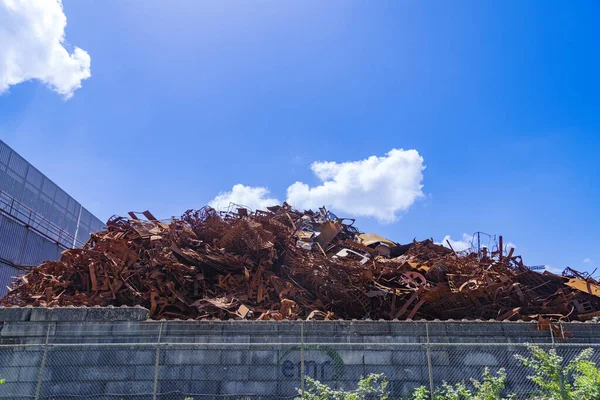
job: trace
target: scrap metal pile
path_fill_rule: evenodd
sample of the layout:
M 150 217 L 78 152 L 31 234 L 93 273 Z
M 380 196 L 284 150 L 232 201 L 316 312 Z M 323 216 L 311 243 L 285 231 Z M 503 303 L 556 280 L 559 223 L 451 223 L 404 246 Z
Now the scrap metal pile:
M 45 262 L 20 278 L 0 304 L 7 306 L 103 306 L 140 305 L 149 308 L 151 319 L 212 319 L 423 319 L 570 320 L 588 320 L 600 315 L 600 284 L 589 277 L 568 269 L 562 276 L 534 271 L 523 264 L 521 257 L 513 255 L 513 251 L 474 251 L 457 252 L 428 240 L 401 245 L 373 234 L 362 234 L 353 226 L 354 220 L 338 218 L 327 210 L 299 212 L 284 204 L 264 211 L 250 212 L 244 208 L 236 208 L 229 212 L 220 213 L 209 207 L 185 213 L 181 218 L 159 221 L 146 211 L 144 221 L 132 212 L 130 218 L 112 217 L 105 231 L 94 234 L 84 248 L 66 250 L 60 262 Z

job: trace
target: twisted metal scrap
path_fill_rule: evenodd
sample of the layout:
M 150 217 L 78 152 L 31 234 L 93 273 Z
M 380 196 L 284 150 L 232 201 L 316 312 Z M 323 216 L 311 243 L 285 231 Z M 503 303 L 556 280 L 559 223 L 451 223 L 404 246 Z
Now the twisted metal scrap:
M 600 316 L 600 287 L 595 280 L 571 270 L 563 277 L 547 273 L 539 274 L 527 268 L 519 257 L 492 254 L 458 253 L 427 240 L 402 246 L 409 250 L 397 258 L 384 258 L 356 241 L 358 230 L 324 209 L 300 213 L 285 204 L 253 213 L 238 208 L 226 213 L 219 213 L 210 207 L 186 211 L 182 217 L 164 222 L 113 217 L 108 221 L 106 231 L 94 233 L 84 248 L 65 251 L 60 262 L 45 262 L 19 279 L 0 303 L 6 306 L 100 306 L 141 305 L 149 309 L 152 318 L 211 319 L 379 319 L 463 319 L 586 320 Z M 328 230 L 328 239 L 318 238 L 310 251 L 297 247 L 297 236 L 308 237 L 321 227 Z M 364 253 L 369 261 L 333 256 L 344 248 Z

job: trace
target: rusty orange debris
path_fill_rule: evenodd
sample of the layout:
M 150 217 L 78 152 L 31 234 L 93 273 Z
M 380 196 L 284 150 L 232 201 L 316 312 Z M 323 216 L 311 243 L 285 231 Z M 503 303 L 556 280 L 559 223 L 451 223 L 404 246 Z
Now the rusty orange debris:
M 260 320 L 331 319 L 456 319 L 537 320 L 542 329 L 552 325 L 550 321 L 586 320 L 600 317 L 600 284 L 588 276 L 569 269 L 561 276 L 529 269 L 513 251 L 472 251 L 457 252 L 428 240 L 400 244 L 373 234 L 362 234 L 354 225 L 354 220 L 339 218 L 324 208 L 314 211 L 300 212 L 285 204 L 254 212 L 242 207 L 234 207 L 228 212 L 219 212 L 209 207 L 187 211 L 181 218 L 159 221 L 149 212 L 129 214 L 131 218 L 114 217 L 109 220 L 105 231 L 95 233 L 83 248 L 64 251 L 60 261 L 43 263 L 19 279 L 0 303 L 5 306 L 102 306 L 141 305 L 148 308 L 153 319 L 256 319 Z

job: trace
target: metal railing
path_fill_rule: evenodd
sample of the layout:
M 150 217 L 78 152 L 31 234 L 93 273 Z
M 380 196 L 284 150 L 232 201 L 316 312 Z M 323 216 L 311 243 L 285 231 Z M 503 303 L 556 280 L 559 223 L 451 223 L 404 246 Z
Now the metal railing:
M 34 211 L 5 192 L 0 190 L 0 212 L 5 214 L 28 227 L 49 240 L 66 249 L 72 248 L 73 246 L 80 247 L 85 244 L 79 240 L 76 240 L 75 236 L 69 233 L 38 213 Z

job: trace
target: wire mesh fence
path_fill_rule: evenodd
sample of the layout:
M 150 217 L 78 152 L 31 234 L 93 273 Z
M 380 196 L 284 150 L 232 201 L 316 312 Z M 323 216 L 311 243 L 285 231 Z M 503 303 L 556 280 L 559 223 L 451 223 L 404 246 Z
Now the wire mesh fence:
M 333 343 L 313 341 L 288 342 L 282 335 L 277 343 L 261 343 L 258 336 L 249 341 L 247 336 L 215 338 L 214 342 L 197 342 L 189 337 L 171 338 L 166 343 L 159 335 L 155 342 L 133 343 L 102 343 L 99 336 L 97 343 L 70 343 L 66 341 L 0 345 L 0 378 L 5 382 L 0 387 L 0 399 L 71 400 L 80 399 L 109 400 L 125 399 L 129 400 L 269 399 L 293 399 L 306 389 L 309 377 L 337 389 L 355 389 L 360 378 L 373 373 L 386 375 L 391 399 L 410 399 L 413 389 L 422 386 L 429 390 L 445 384 L 470 383 L 471 378 L 480 379 L 486 368 L 494 374 L 503 367 L 507 376 L 506 393 L 514 393 L 517 399 L 530 399 L 537 389 L 528 376 L 533 372 L 516 357 L 530 354 L 526 343 L 445 343 L 419 342 Z M 562 357 L 565 365 L 584 350 L 590 348 L 597 351 L 591 359 L 600 363 L 600 344 L 574 343 L 554 343 L 550 341 L 537 344 L 545 350 L 553 349 Z

